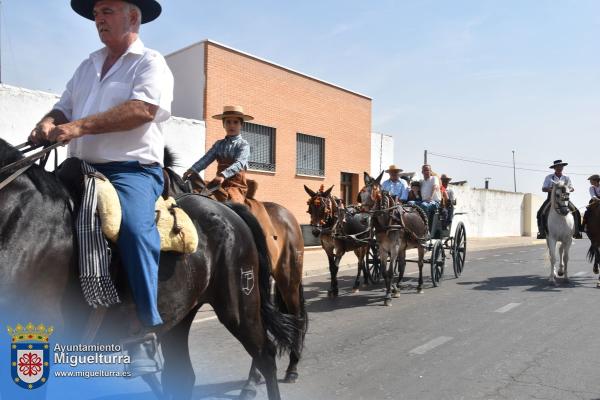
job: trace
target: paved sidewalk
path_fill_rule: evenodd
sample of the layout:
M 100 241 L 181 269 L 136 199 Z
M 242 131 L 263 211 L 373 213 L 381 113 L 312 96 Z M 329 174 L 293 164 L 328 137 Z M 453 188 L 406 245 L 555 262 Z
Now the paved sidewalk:
M 467 261 L 469 251 L 486 250 L 500 248 L 528 246 L 545 244 L 545 240 L 540 240 L 530 237 L 503 237 L 471 238 L 467 237 Z M 304 258 L 304 276 L 312 276 L 324 274 L 328 274 L 329 270 L 327 256 L 321 247 L 310 247 L 305 249 Z M 340 272 L 349 269 L 355 269 L 357 265 L 357 259 L 353 251 L 344 255 L 340 263 Z M 417 254 L 415 250 L 410 250 L 407 255 L 411 257 Z

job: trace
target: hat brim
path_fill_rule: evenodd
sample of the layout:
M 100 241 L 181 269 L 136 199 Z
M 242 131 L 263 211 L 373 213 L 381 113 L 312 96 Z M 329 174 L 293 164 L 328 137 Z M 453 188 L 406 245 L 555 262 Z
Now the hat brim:
M 600 180 L 600 175 L 593 175 L 589 177 L 588 180 L 592 181 L 595 180 Z
M 442 181 L 448 181 L 448 182 L 452 180 L 452 178 L 448 177 L 444 177 L 439 179 Z
M 386 173 L 395 172 L 403 172 L 403 169 L 389 169 L 385 171 Z
M 565 166 L 569 164 L 567 163 L 559 163 L 557 164 L 552 165 L 548 168 L 552 169 L 556 167 L 563 166 Z
M 152 21 L 158 18 L 161 13 L 162 9 L 161 5 L 156 0 L 124 0 L 125 2 L 133 4 L 140 8 L 142 15 L 141 23 L 144 24 Z M 94 21 L 95 19 L 93 13 L 94 5 L 99 0 L 71 0 L 71 7 L 76 13 L 85 18 Z
M 241 118 L 245 121 L 249 121 L 254 119 L 252 116 L 240 113 L 224 113 L 220 114 L 214 115 L 211 117 L 214 119 L 222 120 L 226 118 Z

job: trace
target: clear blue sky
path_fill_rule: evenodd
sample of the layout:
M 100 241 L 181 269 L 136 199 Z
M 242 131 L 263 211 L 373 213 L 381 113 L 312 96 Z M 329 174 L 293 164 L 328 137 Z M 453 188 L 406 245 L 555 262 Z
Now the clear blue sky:
M 484 1 L 355 1 L 222 1 L 172 0 L 162 1 L 164 13 L 156 22 L 143 26 L 142 37 L 146 44 L 166 54 L 203 39 L 209 38 L 373 97 L 373 130 L 395 136 L 395 163 L 408 170 L 419 169 L 425 148 L 438 153 L 510 163 L 515 149 L 518 166 L 546 171 L 552 159 L 563 158 L 572 164 L 564 171 L 583 175 L 572 175 L 577 189 L 576 203 L 587 204 L 587 174 L 600 172 L 599 140 L 600 126 L 600 2 L 591 0 L 569 1 L 520 0 Z M 68 1 L 3 0 L 2 30 L 3 82 L 14 85 L 59 92 L 83 58 L 100 45 L 92 23 L 72 13 Z M 513 190 L 512 170 L 463 162 L 430 156 L 435 171 L 448 173 L 458 180 L 467 179 L 472 186 L 481 187 L 485 177 L 492 177 L 491 188 Z M 545 172 L 517 171 L 518 190 L 539 192 Z

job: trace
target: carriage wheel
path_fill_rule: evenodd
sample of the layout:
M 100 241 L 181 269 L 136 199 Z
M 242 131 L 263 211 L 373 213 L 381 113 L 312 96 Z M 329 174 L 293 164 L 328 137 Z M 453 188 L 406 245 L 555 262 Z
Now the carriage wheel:
M 431 251 L 431 258 L 430 262 L 431 270 L 431 277 L 434 288 L 440 285 L 444 271 L 445 261 L 445 256 L 443 247 L 441 241 L 436 240 Z
M 464 224 L 460 221 L 455 231 L 455 235 L 451 251 L 452 251 L 453 264 L 454 274 L 457 279 L 460 276 L 463 270 L 466 256 L 467 243 L 466 230 Z
M 376 284 L 380 282 L 381 278 L 381 264 L 378 253 L 378 247 L 376 243 L 370 245 L 366 257 L 366 263 L 368 278 L 371 283 Z

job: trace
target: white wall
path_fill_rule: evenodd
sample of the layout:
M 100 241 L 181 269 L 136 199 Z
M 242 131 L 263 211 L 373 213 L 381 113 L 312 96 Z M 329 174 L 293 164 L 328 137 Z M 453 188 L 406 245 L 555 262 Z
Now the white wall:
M 32 128 L 52 107 L 58 99 L 58 95 L 0 84 L 0 137 L 14 145 L 25 142 Z M 205 153 L 205 122 L 175 117 L 171 117 L 167 122 L 161 124 L 165 138 L 166 145 L 173 149 L 178 156 L 180 167 L 175 168 L 180 174 Z M 66 148 L 60 148 L 59 153 L 59 161 L 63 161 L 66 156 Z M 50 158 L 49 167 L 54 163 Z
M 172 106 L 173 114 L 185 118 L 200 120 L 204 119 L 204 95 L 206 83 L 205 70 L 205 42 L 200 42 L 166 56 L 165 58 L 175 78 L 174 93 L 174 100 Z
M 530 235 L 534 233 L 528 223 L 531 217 L 531 208 L 539 207 L 540 199 L 530 194 L 518 193 L 494 190 L 478 189 L 471 188 L 467 185 L 459 186 L 451 185 L 457 199 L 456 213 L 464 212 L 465 214 L 456 216 L 453 223 L 454 228 L 459 221 L 464 222 L 468 236 L 481 237 L 493 237 Z M 525 200 L 528 195 L 530 197 L 529 201 Z M 533 203 L 531 197 L 536 198 Z
M 394 140 L 392 136 L 373 132 L 371 135 L 371 166 L 370 175 L 376 177 L 383 170 L 387 169 L 389 165 L 394 164 Z M 384 174 L 382 181 L 389 178 L 388 174 Z

